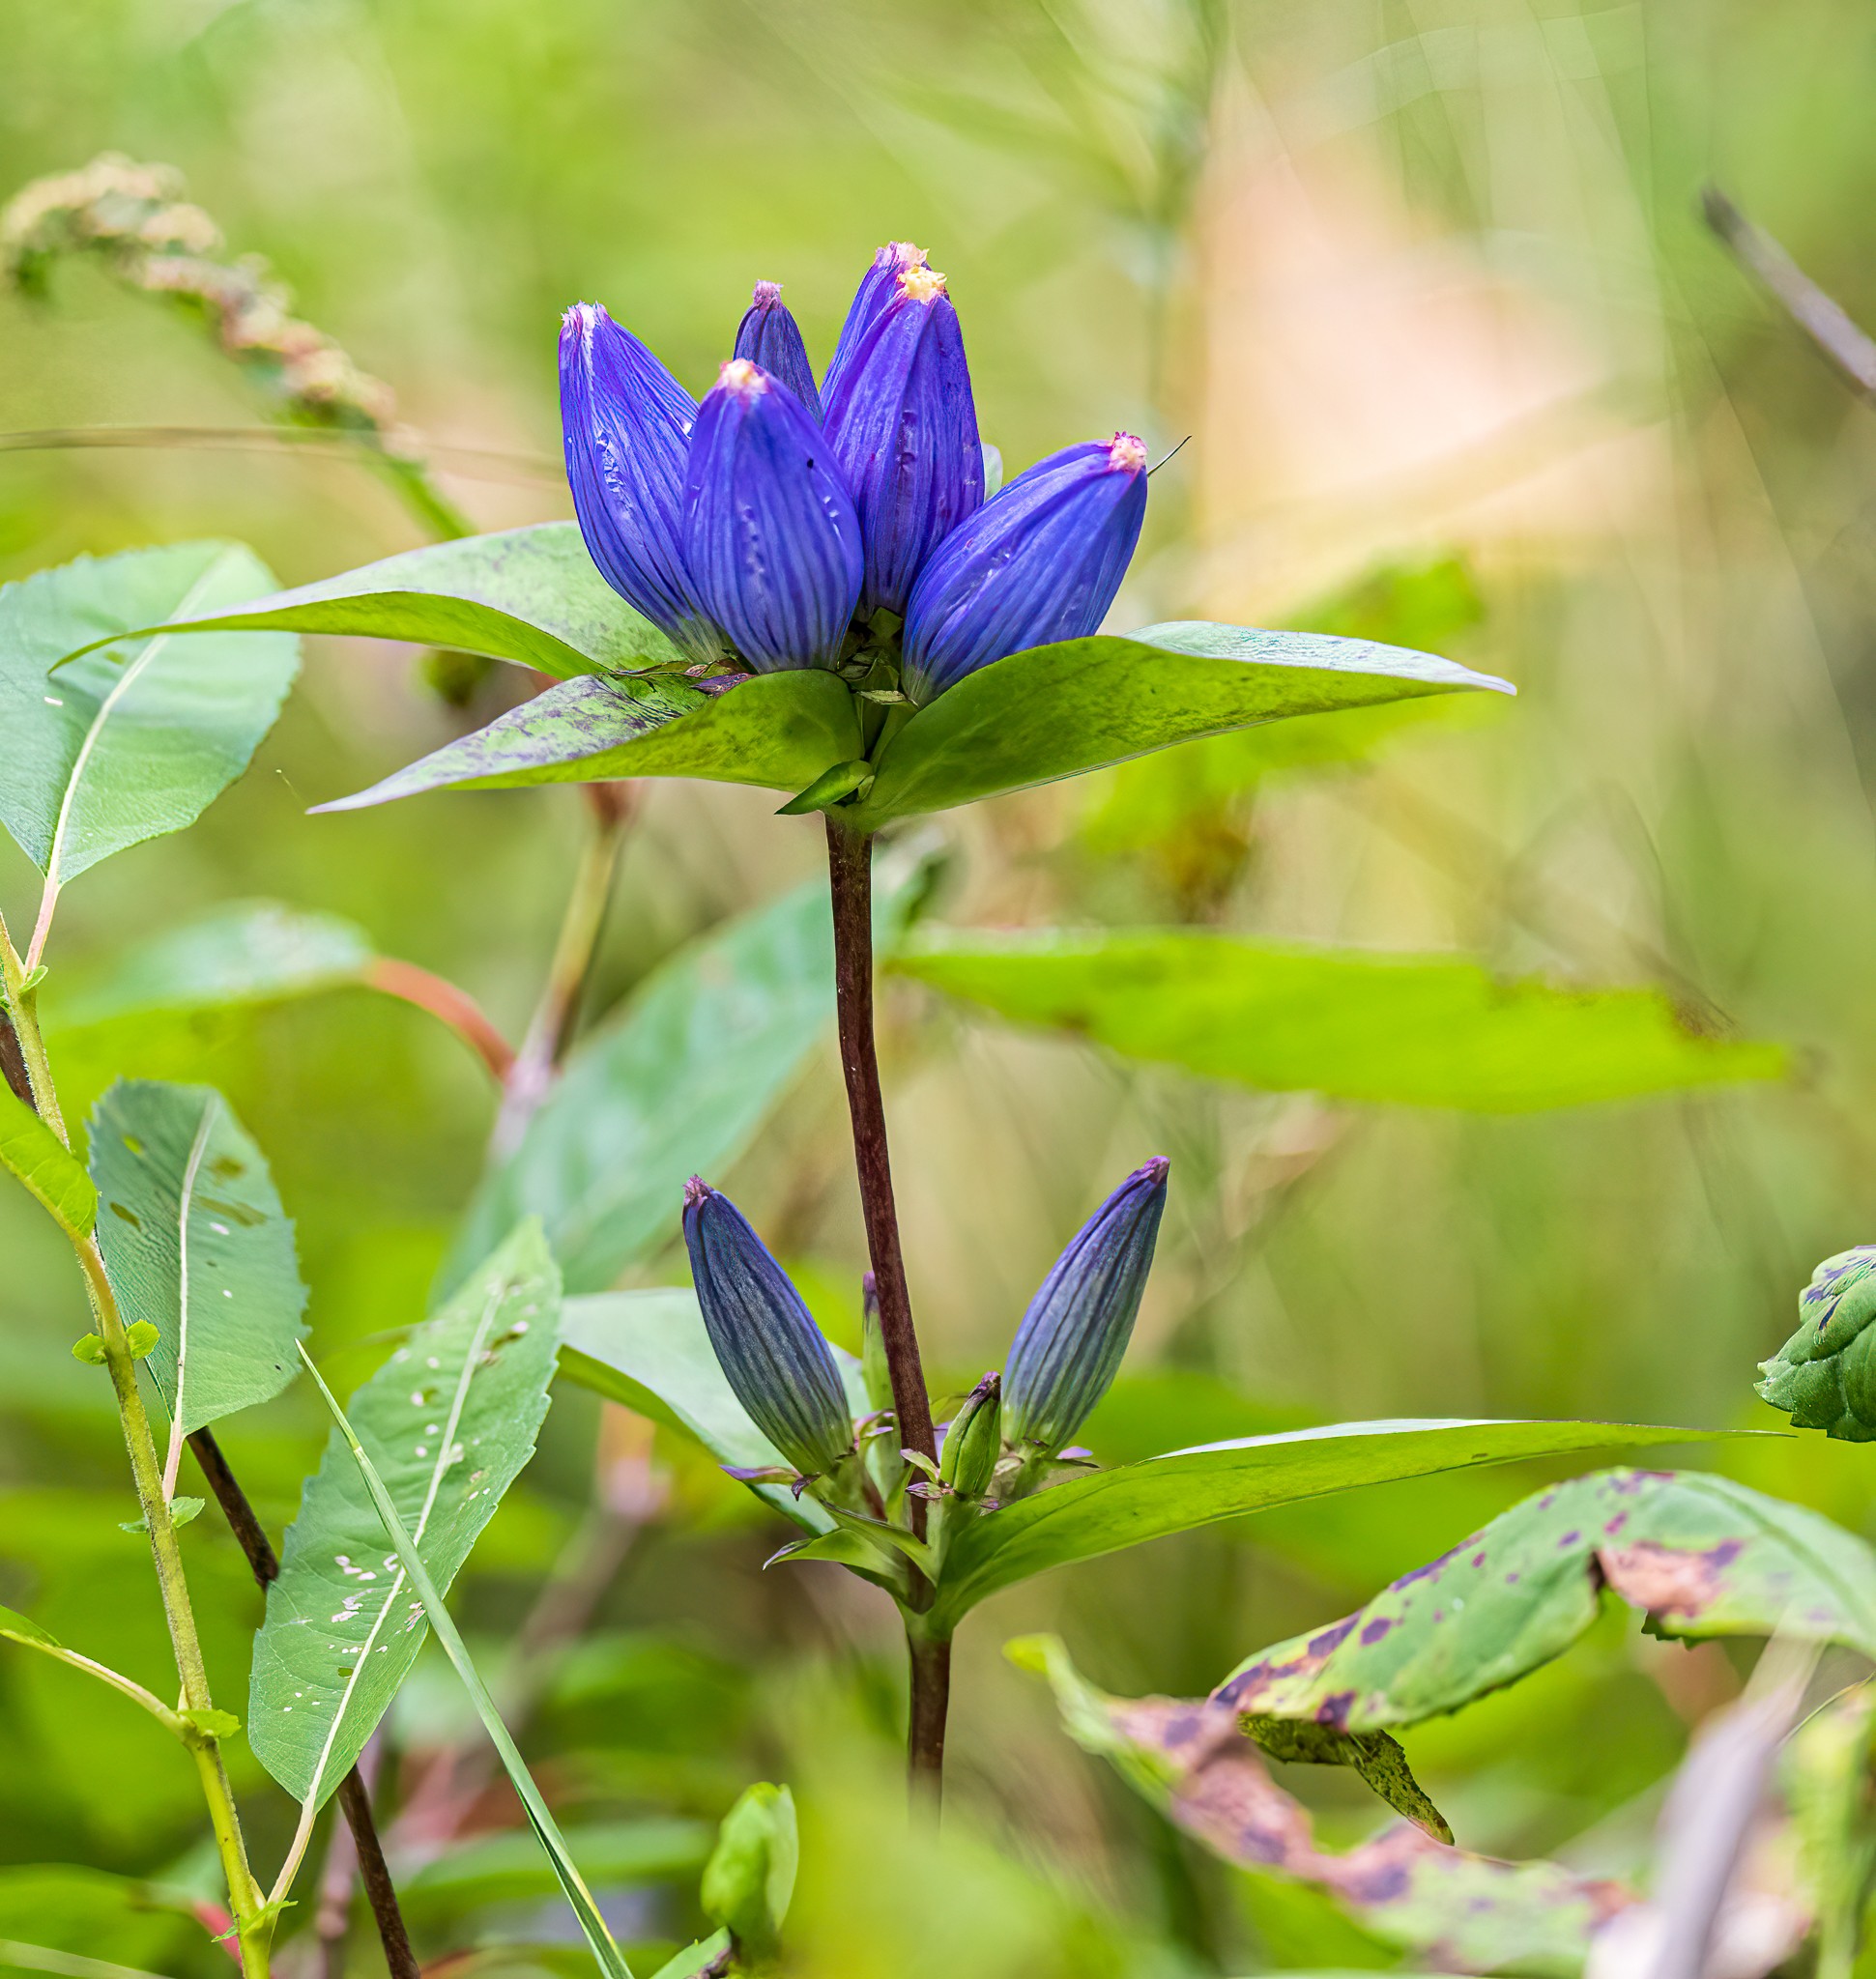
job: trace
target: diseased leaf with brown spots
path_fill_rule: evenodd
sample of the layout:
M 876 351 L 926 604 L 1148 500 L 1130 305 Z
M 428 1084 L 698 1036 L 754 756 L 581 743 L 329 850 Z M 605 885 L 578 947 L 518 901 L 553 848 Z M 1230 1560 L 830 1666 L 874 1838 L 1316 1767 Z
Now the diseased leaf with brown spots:
M 1551 1862 L 1509 1863 L 1446 1846 L 1407 1822 L 1396 1823 L 1345 1854 L 1318 1848 L 1307 1811 L 1273 1781 L 1256 1750 L 1236 1733 L 1231 1711 L 1204 1700 L 1113 1699 L 1080 1677 L 1058 1638 L 1025 1638 L 1006 1647 L 1013 1660 L 1049 1678 L 1069 1734 L 1084 1749 L 1107 1759 L 1173 1823 L 1229 1863 L 1263 1876 L 1292 1879 L 1321 1891 L 1364 1931 L 1429 1968 L 1459 1973 L 1508 1971 L 1563 1977 L 1580 1972 L 1594 1932 L 1637 1898 L 1620 1883 L 1584 1878 Z
M 1353 1616 L 1248 1658 L 1214 1693 L 1213 1702 L 1248 1716 L 1309 1721 L 1347 1734 L 1412 1725 L 1517 1679 L 1568 1648 L 1596 1620 L 1604 1587 L 1646 1613 L 1652 1632 L 1679 1638 L 1782 1633 L 1796 1639 L 1843 1643 L 1876 1658 L 1876 1555 L 1866 1543 L 1819 1515 L 1715 1476 L 1623 1470 L 1577 1478 L 1527 1500 L 1439 1558 L 1404 1575 Z

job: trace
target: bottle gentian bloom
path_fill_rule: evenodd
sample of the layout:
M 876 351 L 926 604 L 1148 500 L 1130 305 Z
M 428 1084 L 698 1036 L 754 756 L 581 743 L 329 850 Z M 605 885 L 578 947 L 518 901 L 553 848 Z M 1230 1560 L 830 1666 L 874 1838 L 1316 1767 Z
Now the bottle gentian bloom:
M 581 531 L 593 559 L 612 587 L 674 640 L 701 673 L 727 661 L 756 672 L 852 664 L 851 678 L 888 687 L 896 642 L 907 697 L 926 703 L 967 674 L 1025 647 L 1096 631 L 1138 540 L 1145 500 L 1145 450 L 1132 435 L 1067 449 L 1038 464 L 986 506 L 982 450 L 960 328 L 943 280 L 910 243 L 888 243 L 861 280 L 819 397 L 799 331 L 773 283 L 759 284 L 718 385 L 699 407 L 651 353 L 595 305 L 578 304 L 566 314 L 560 356 L 566 461 Z
M 1168 1161 L 1156 1157 L 1138 1169 L 1111 1195 L 1060 1255 L 1031 1302 L 1013 1343 L 1003 1377 L 1004 1433 L 1013 1444 L 1033 1446 L 1051 1457 L 1065 1447 L 1111 1385 L 1130 1338 L 1152 1260 L 1167 1191 Z
M 692 439 L 684 494 L 684 555 L 699 596 L 746 662 L 758 672 L 834 663 L 850 628 L 861 582 L 861 533 L 851 502 L 820 430 L 787 387 L 746 359 L 725 363 L 717 386 L 702 402 Z
M 825 430 L 859 512 L 866 552 L 866 572 L 860 606 L 863 617 L 882 608 L 903 615 L 911 587 L 928 556 L 983 502 L 983 457 L 961 330 L 942 276 L 922 266 L 902 270 L 895 290 L 874 313 L 838 378 L 830 380 L 825 405 Z
M 597 305 L 579 302 L 565 312 L 559 345 L 565 462 L 577 518 L 589 552 L 608 584 L 700 662 L 720 658 L 723 645 L 700 606 L 681 548 L 683 482 L 697 403 L 650 352 Z
M 755 284 L 752 302 L 737 328 L 733 357 L 751 360 L 788 387 L 818 425 L 823 419 L 822 404 L 799 327 L 781 300 L 781 285 L 765 281 Z
M 1030 468 L 944 539 L 922 568 L 906 612 L 903 683 L 912 701 L 927 702 L 961 678 L 1012 651 L 1095 633 L 1119 588 L 1140 532 L 1147 496 L 1146 448 L 1135 435 L 1118 432 L 1111 442 L 1072 445 Z
M 831 1471 L 853 1448 L 853 1429 L 839 1370 L 828 1346 L 790 1278 L 733 1203 L 694 1176 L 686 1186 L 683 1226 L 699 1305 L 720 1367 L 746 1413 L 785 1459 L 804 1477 Z

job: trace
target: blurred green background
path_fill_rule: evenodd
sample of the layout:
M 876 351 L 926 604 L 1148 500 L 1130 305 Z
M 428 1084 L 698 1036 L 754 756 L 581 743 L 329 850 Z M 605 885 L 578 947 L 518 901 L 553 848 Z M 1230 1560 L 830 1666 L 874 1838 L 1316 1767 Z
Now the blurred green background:
M 1441 649 L 1518 683 L 1516 703 L 1418 723 L 1360 767 L 1198 782 L 1182 759 L 947 815 L 945 918 L 981 925 L 1189 921 L 1284 936 L 1463 951 L 1569 982 L 1660 984 L 1714 1022 L 1798 1047 L 1789 1084 L 1502 1120 L 1230 1091 L 997 1026 L 898 984 L 883 1044 L 912 1279 L 930 1363 L 960 1387 L 995 1361 L 1046 1265 L 1106 1188 L 1151 1151 L 1175 1161 L 1160 1262 L 1103 1454 L 1344 1416 L 1531 1414 L 1772 1426 L 1748 1391 L 1815 1259 L 1871 1236 L 1876 983 L 1876 423 L 1701 227 L 1697 188 L 1715 176 L 1862 320 L 1874 323 L 1876 15 L 1848 0 L 1660 0 L 1610 6 L 1251 0 L 0 0 L 0 192 L 109 149 L 178 165 L 237 249 L 262 252 L 436 447 L 443 483 L 482 529 L 563 515 L 553 339 L 569 301 L 599 299 L 702 389 L 758 277 L 782 279 L 819 363 L 874 247 L 909 237 L 947 273 L 966 327 L 983 429 L 1014 470 L 1059 445 L 1126 425 L 1182 452 L 1154 478 L 1146 540 L 1111 623 L 1202 616 L 1283 623 L 1384 565 L 1462 567 Z M 648 1462 L 671 1479 L 530 1726 L 528 1747 L 570 1821 L 712 1821 L 750 1777 L 793 1778 L 808 1808 L 800 1943 L 817 1972 L 1227 1972 L 1296 1960 L 1280 1925 L 1067 1745 L 1043 1689 L 1000 1662 L 1003 1637 L 1047 1625 L 1113 1691 L 1195 1693 L 1257 1645 L 1332 1616 L 1530 1488 L 1528 1469 L 1367 1495 L 1177 1540 L 1014 1591 L 972 1619 L 960 1645 L 950 1881 L 879 1850 L 899 1672 L 890 1612 L 831 1569 L 760 1571 L 781 1534 L 662 1436 Z M 301 688 L 249 775 L 196 827 L 88 875 L 62 906 L 46 1010 L 124 946 L 227 901 L 265 897 L 354 917 L 384 948 L 464 983 L 517 1036 L 548 956 L 584 824 L 576 790 L 452 794 L 331 818 L 305 815 L 494 712 L 442 705 L 403 646 L 312 642 Z M 479 1162 L 493 1096 L 462 1047 L 405 1007 L 348 992 L 260 1015 L 136 1028 L 63 1065 L 70 1114 L 118 1071 L 217 1082 L 267 1152 L 299 1232 L 318 1351 L 347 1381 L 369 1371 L 372 1337 L 418 1315 Z M 0 1597 L 161 1687 L 166 1650 L 104 1382 L 66 1351 L 86 1322 L 65 1248 L 21 1195 L 0 1200 Z M 1631 1624 L 1519 1693 L 1407 1741 L 1466 1846 L 1519 1854 L 1620 1831 L 1733 1676 L 1722 1654 L 1644 1644 Z M 339 452 L 193 447 L 0 452 L 0 576 L 146 542 L 239 535 L 294 584 L 424 539 L 384 482 Z M 0 1658 L 0 1858 L 201 1880 L 195 1785 L 158 1736 L 62 1671 Z M 43 304 L 0 298 L 0 429 L 257 423 L 253 392 L 189 325 L 73 266 Z M 670 784 L 645 789 L 588 1013 L 597 1017 L 686 939 L 819 870 L 821 831 L 755 791 Z M 863 1250 L 831 1040 L 729 1185 L 851 1340 Z M 591 1520 L 601 1415 L 573 1392 L 466 1575 L 458 1608 L 492 1655 Z M 1860 1453 L 1810 1438 L 1703 1458 L 1876 1532 Z M 223 1438 L 276 1534 L 324 1434 L 316 1403 L 296 1391 Z M 220 1691 L 239 1693 L 258 1605 L 228 1537 L 206 1517 L 185 1534 Z M 399 1707 L 388 1766 L 408 1792 L 466 1723 L 440 1661 Z M 436 1900 L 427 1949 L 558 1933 L 553 1906 L 522 1892 L 505 1912 Z M 641 1940 L 687 1934 L 696 1829 L 676 1827 L 667 1876 L 620 1900 Z M 1342 1777 L 1291 1780 L 1340 1840 L 1376 1823 L 1372 1805 Z M 259 1860 L 275 1860 L 292 1812 L 248 1763 L 241 1777 Z M 29 923 L 37 877 L 1 847 L 0 903 Z M 513 1823 L 494 1790 L 475 1822 Z M 639 1281 L 681 1278 L 670 1250 Z

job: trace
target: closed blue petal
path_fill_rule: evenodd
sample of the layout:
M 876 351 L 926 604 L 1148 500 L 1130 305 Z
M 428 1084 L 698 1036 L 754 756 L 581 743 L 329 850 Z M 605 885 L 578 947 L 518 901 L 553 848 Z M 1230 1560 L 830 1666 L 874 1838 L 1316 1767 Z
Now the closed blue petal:
M 1111 1384 L 1130 1339 L 1153 1256 L 1167 1193 L 1168 1161 L 1156 1157 L 1125 1179 L 1065 1248 L 1032 1300 L 1011 1348 L 1002 1381 L 1004 1431 L 1012 1442 L 1033 1444 L 1052 1455 L 1065 1447 Z
M 905 613 L 903 689 L 916 702 L 926 703 L 971 672 L 1026 647 L 1087 636 L 1097 630 L 1122 582 L 1140 536 L 1148 493 L 1144 447 L 1135 436 L 1118 433 L 1112 440 L 1071 446 L 1031 467 L 945 538 L 925 563 Z
M 564 454 L 576 514 L 589 554 L 613 588 L 699 660 L 720 658 L 722 644 L 703 614 L 682 555 L 683 479 L 696 403 L 654 356 L 597 305 L 581 303 L 565 312 L 559 345 Z
M 822 404 L 799 327 L 781 300 L 781 285 L 771 282 L 757 282 L 751 306 L 739 323 L 733 351 L 734 358 L 750 359 L 789 387 L 819 425 L 823 417 Z
M 826 403 L 826 433 L 854 497 L 865 547 L 866 578 L 860 605 L 863 616 L 881 608 L 903 615 L 914 582 L 931 552 L 983 502 L 983 457 L 961 330 L 941 276 L 922 268 L 903 272 L 894 297 L 874 318 L 840 377 L 830 381 Z
M 862 277 L 840 332 L 823 383 L 823 402 L 830 395 L 838 378 L 845 372 L 871 324 L 897 294 L 899 275 L 908 269 L 927 267 L 926 252 L 909 242 L 890 242 L 880 248 Z
M 692 439 L 685 489 L 684 557 L 706 607 L 754 672 L 836 664 L 847 636 L 861 585 L 861 531 L 847 487 L 821 431 L 789 388 L 746 359 L 732 359 L 700 409 Z
M 745 1412 L 796 1472 L 812 1477 L 832 1470 L 853 1446 L 853 1428 L 842 1380 L 831 1351 L 789 1277 L 734 1203 L 694 1177 L 686 1186 L 683 1229 L 701 1311 L 720 1367 Z

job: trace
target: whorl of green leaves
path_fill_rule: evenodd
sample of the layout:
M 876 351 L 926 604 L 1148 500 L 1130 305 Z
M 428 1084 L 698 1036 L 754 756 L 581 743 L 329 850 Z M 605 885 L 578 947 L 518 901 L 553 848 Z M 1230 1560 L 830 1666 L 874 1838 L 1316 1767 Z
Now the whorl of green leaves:
M 1788 1413 L 1795 1427 L 1824 1429 L 1830 1436 L 1852 1441 L 1876 1440 L 1876 1246 L 1862 1246 L 1837 1254 L 1819 1264 L 1799 1301 L 1801 1327 L 1773 1359 L 1763 1362 L 1757 1391 L 1775 1407 Z

